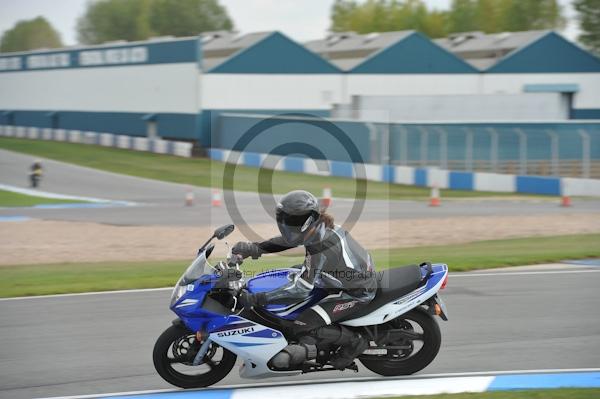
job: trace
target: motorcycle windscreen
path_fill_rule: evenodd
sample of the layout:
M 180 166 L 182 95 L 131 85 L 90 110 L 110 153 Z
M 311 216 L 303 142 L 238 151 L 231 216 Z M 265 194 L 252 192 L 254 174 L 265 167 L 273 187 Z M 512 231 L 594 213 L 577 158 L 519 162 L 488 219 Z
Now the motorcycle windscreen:
M 208 249 L 213 250 L 210 246 L 206 251 L 202 251 L 190 265 L 186 270 L 181 277 L 179 281 L 179 285 L 186 285 L 198 280 L 201 276 L 206 275 L 212 275 L 217 273 L 217 270 L 212 266 L 211 266 L 207 260 L 206 254 L 209 253 Z

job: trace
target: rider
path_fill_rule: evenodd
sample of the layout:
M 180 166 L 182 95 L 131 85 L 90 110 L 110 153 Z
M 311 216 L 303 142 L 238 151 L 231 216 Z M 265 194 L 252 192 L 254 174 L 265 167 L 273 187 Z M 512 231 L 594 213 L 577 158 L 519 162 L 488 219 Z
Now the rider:
M 32 187 L 37 187 L 38 183 L 38 180 L 42 177 L 43 173 L 43 170 L 42 165 L 40 160 L 36 159 L 33 163 L 30 168 L 31 172 L 30 173 L 30 178 Z
M 318 292 L 323 298 L 316 304 L 300 313 L 294 322 L 294 328 L 300 337 L 300 342 L 330 344 L 342 347 L 332 358 L 331 363 L 335 368 L 343 369 L 351 365 L 354 359 L 368 347 L 368 340 L 360 334 L 334 323 L 342 319 L 348 319 L 351 314 L 364 307 L 374 298 L 377 286 L 370 254 L 353 239 L 348 232 L 333 223 L 333 217 L 320 209 L 316 197 L 307 191 L 295 190 L 283 196 L 276 209 L 276 220 L 281 236 L 262 242 L 239 242 L 232 248 L 232 252 L 245 258 L 250 257 L 256 259 L 265 253 L 279 252 L 302 245 L 306 251 L 304 264 L 301 269 L 301 276 L 294 281 L 295 287 L 288 287 L 283 290 L 256 294 L 244 293 L 244 301 L 251 306 L 264 306 L 276 299 L 278 303 L 286 299 L 298 304 L 298 308 L 307 303 L 309 297 Z M 306 358 L 314 357 L 314 351 L 306 346 Z

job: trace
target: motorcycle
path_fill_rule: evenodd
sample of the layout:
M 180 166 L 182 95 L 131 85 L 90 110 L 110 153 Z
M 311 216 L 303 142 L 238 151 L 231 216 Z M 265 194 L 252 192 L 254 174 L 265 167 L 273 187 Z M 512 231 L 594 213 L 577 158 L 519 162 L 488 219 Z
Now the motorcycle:
M 340 347 L 317 344 L 317 359 L 304 361 L 299 364 L 290 364 L 289 354 L 282 350 L 297 341 L 292 324 L 299 313 L 317 303 L 323 296 L 313 292 L 304 300 L 296 304 L 269 304 L 264 307 L 244 307 L 239 299 L 243 290 L 256 293 L 289 288 L 300 276 L 300 269 L 293 267 L 267 271 L 246 280 L 240 268 L 241 259 L 229 250 L 227 257 L 213 266 L 207 261 L 215 247 L 213 239 L 222 240 L 234 230 L 234 225 L 226 225 L 215 230 L 213 235 L 198 251 L 197 256 L 178 281 L 172 293 L 170 308 L 178 317 L 157 339 L 153 352 L 153 363 L 158 374 L 169 383 L 182 388 L 195 388 L 213 385 L 227 376 L 234 366 L 238 356 L 242 361 L 239 372 L 241 377 L 254 379 L 335 370 L 328 362 Z M 440 348 L 441 334 L 435 315 L 447 321 L 447 310 L 438 292 L 446 286 L 448 277 L 448 265 L 425 263 L 389 269 L 377 273 L 378 287 L 375 298 L 365 307 L 338 323 L 369 337 L 369 346 L 357 359 L 368 369 L 383 376 L 395 376 L 412 374 L 424 368 L 434 360 Z M 354 361 L 348 368 L 359 371 Z
M 31 171 L 29 175 L 30 181 L 30 185 L 33 189 L 38 187 L 42 177 L 42 171 L 38 169 L 38 170 Z

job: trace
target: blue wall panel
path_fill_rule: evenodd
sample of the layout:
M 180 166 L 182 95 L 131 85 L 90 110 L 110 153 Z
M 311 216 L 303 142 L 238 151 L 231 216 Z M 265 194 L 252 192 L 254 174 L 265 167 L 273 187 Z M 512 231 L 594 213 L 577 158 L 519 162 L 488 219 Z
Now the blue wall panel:
M 354 170 L 353 172 L 354 167 L 352 163 L 348 162 L 331 161 L 331 175 L 339 177 L 347 177 L 352 178 L 354 175 Z
M 260 167 L 261 165 L 261 158 L 260 154 L 248 152 L 244 152 L 244 165 L 252 167 Z
M 349 122 L 332 122 L 319 118 L 300 118 L 241 116 L 222 115 L 218 120 L 218 125 L 213 130 L 211 141 L 212 146 L 218 148 L 282 155 L 304 156 L 315 159 L 324 159 L 351 162 L 367 162 L 370 155 L 370 145 L 368 129 L 363 123 Z
M 65 111 L 58 112 L 42 111 L 10 111 L 12 121 L 9 121 L 9 116 L 4 112 L 0 112 L 0 123 L 7 124 L 11 122 L 15 125 L 39 127 L 43 128 L 52 127 L 52 121 L 55 117 L 56 128 L 74 130 L 89 131 L 137 136 L 147 136 L 147 122 L 143 119 L 146 113 L 104 112 L 87 112 Z M 189 140 L 197 140 L 199 136 L 198 114 L 158 113 L 156 120 L 159 136 L 165 138 L 173 138 Z
M 202 59 L 201 50 L 201 44 L 198 38 L 178 40 L 169 40 L 158 42 L 151 41 L 110 46 L 95 46 L 74 50 L 66 49 L 59 49 L 47 51 L 33 51 L 24 53 L 2 54 L 1 59 L 20 59 L 20 68 L 1 70 L 0 72 L 13 72 L 37 70 L 80 68 L 89 68 L 151 64 L 174 63 L 195 63 L 199 65 Z M 51 57 L 57 54 L 64 54 L 69 62 L 68 66 L 28 67 L 27 57 L 35 57 L 40 58 L 46 56 Z M 124 57 L 122 62 L 118 57 L 108 61 L 106 51 L 119 50 L 128 50 L 133 48 L 144 48 L 146 52 L 146 58 L 142 60 L 134 60 Z M 84 52 L 96 52 L 99 64 L 87 65 L 80 63 L 80 55 Z M 56 65 L 56 63 L 48 63 L 48 65 Z
M 210 148 L 212 149 L 208 149 L 208 154 L 211 159 L 218 161 L 225 161 L 224 156 L 224 154 L 222 150 L 218 149 Z
M 571 119 L 593 119 L 600 120 L 600 108 L 598 109 L 577 109 L 573 108 L 572 110 L 571 108 L 571 116 L 570 114 Z
M 516 182 L 517 192 L 524 193 L 528 193 L 552 195 L 561 195 L 560 180 L 559 178 L 540 177 L 532 176 L 516 176 Z
M 286 171 L 302 173 L 304 172 L 304 160 L 301 158 L 290 157 L 286 157 L 283 161 L 284 163 L 284 167 Z
M 393 166 L 389 165 L 382 165 L 382 180 L 385 182 L 393 183 L 395 180 L 395 169 Z
M 448 181 L 450 189 L 461 190 L 474 190 L 474 177 L 473 173 L 467 172 L 449 172 Z
M 47 111 L 14 111 L 12 114 L 13 122 L 15 126 L 31 126 L 45 128 L 52 127 L 52 118 L 48 115 L 51 114 Z
M 418 186 L 427 186 L 427 176 L 428 172 L 427 169 L 417 168 L 414 171 L 414 184 Z
M 330 110 L 289 110 L 281 109 L 277 110 L 253 109 L 247 109 L 243 110 L 237 109 L 221 109 L 217 110 L 211 109 L 205 109 L 199 114 L 200 138 L 201 144 L 205 147 L 219 147 L 221 141 L 219 138 L 222 133 L 223 129 L 220 123 L 220 116 L 224 113 L 251 114 L 266 115 L 265 117 L 269 117 L 276 115 L 292 113 L 297 113 L 322 118 L 330 116 Z

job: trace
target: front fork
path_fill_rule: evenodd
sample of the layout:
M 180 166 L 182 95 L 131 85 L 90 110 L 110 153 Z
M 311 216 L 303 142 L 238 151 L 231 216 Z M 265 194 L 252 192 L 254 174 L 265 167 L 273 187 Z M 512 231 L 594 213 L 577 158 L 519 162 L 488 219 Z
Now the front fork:
M 206 340 L 203 342 L 200 348 L 193 361 L 193 366 L 197 366 L 203 363 L 203 359 L 206 354 L 208 351 L 211 341 L 209 337 L 207 336 Z
M 210 346 L 211 341 L 207 333 L 206 335 L 206 340 L 202 344 L 198 352 L 195 356 L 193 362 L 193 366 L 197 366 L 203 363 L 203 358 L 207 353 Z M 185 326 L 184 322 L 179 318 L 172 320 L 172 325 L 178 325 Z M 197 340 L 200 336 L 199 333 L 196 333 Z

